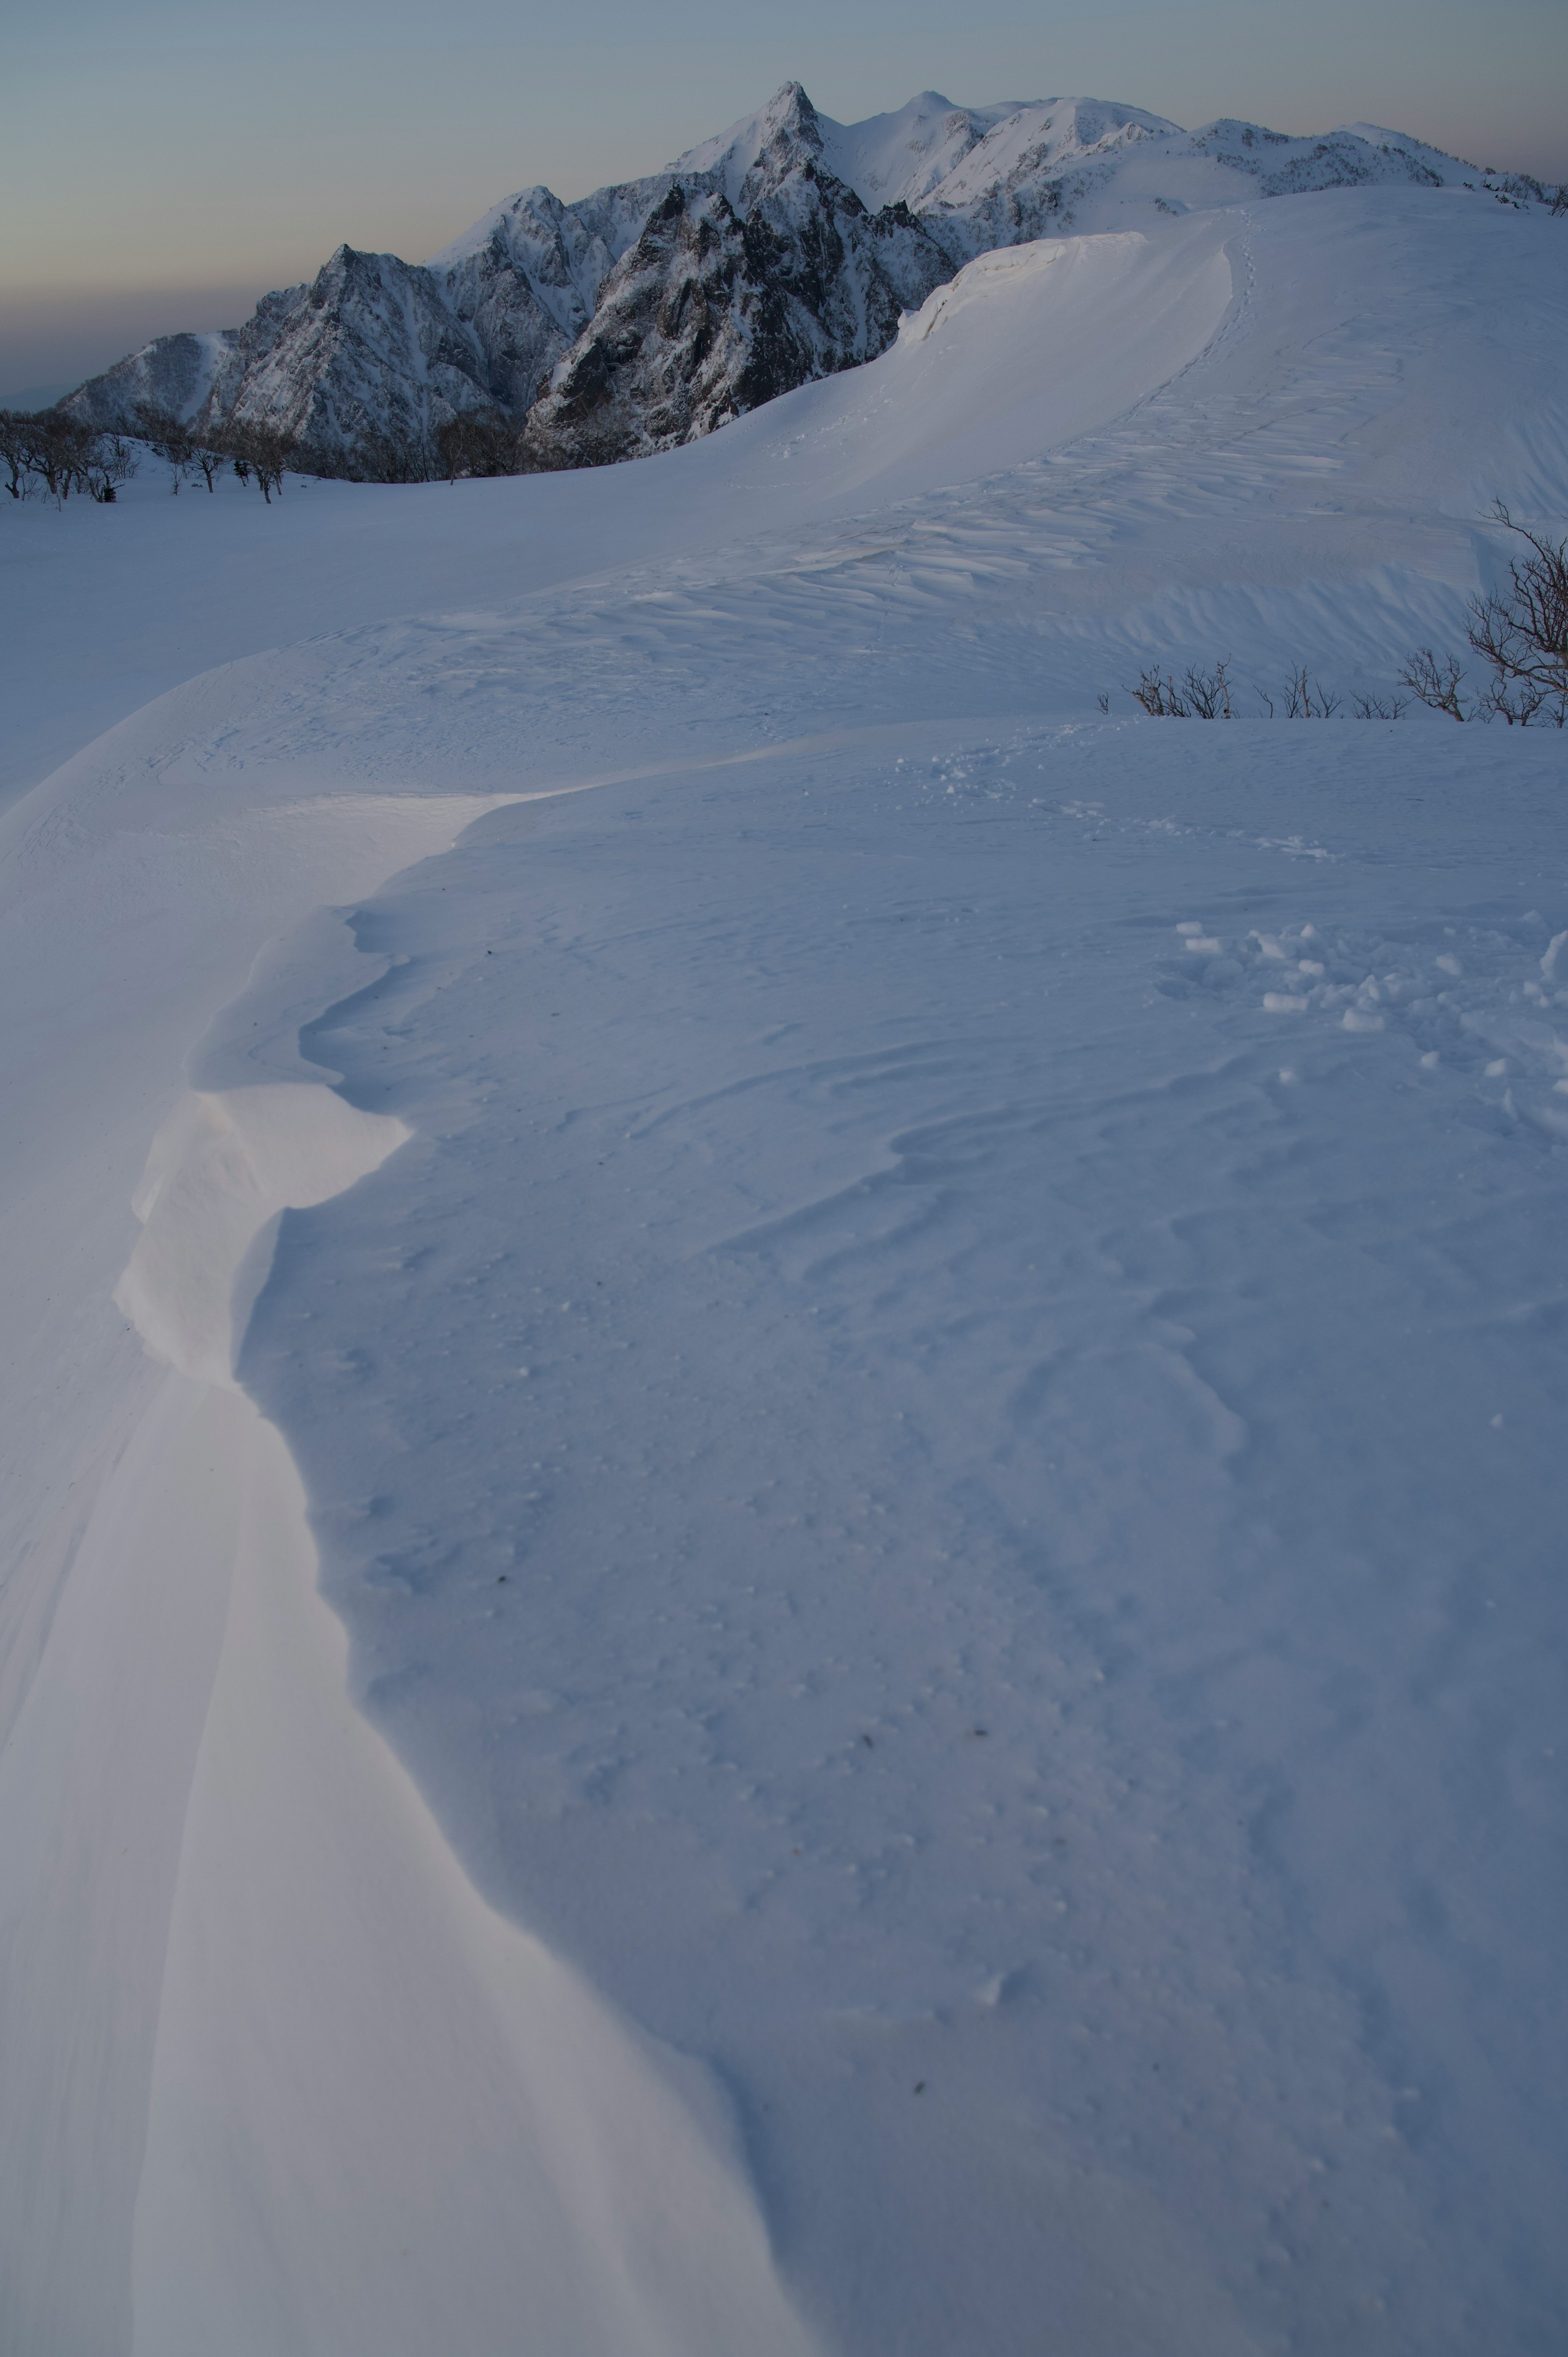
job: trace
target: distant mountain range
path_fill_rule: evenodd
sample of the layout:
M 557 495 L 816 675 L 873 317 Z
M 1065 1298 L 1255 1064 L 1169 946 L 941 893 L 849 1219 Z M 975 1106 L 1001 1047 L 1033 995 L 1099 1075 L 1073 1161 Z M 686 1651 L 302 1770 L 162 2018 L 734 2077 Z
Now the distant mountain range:
M 70 394 L 67 407 L 98 425 L 134 429 L 141 405 L 173 411 L 197 427 L 263 427 L 289 436 L 315 471 L 389 480 L 432 472 L 441 429 L 470 414 L 502 434 L 518 464 L 541 468 L 607 463 L 688 442 L 801 382 L 874 359 L 893 341 L 900 316 L 989 248 L 1086 231 L 1158 228 L 1162 218 L 1209 207 L 1377 181 L 1481 188 L 1509 203 L 1568 205 L 1561 191 L 1478 170 L 1412 138 L 1362 124 L 1305 139 L 1230 120 L 1190 132 L 1135 107 L 1081 98 L 962 108 L 927 91 L 898 111 L 846 126 L 820 114 L 799 84 L 789 84 L 763 109 L 653 175 L 564 204 L 542 186 L 512 195 L 423 266 L 341 245 L 311 283 L 266 296 L 242 328 L 160 337 Z

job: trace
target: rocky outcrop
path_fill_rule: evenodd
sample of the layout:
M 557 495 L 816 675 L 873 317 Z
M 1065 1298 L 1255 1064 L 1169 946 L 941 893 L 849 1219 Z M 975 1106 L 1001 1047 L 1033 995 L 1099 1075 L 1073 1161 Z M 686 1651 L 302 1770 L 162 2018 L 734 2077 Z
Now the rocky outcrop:
M 928 91 L 897 113 L 845 126 L 819 115 L 799 84 L 788 84 L 767 107 L 657 174 L 565 204 L 542 187 L 520 191 L 423 267 L 341 246 L 311 284 L 268 296 L 242 328 L 162 338 L 82 387 L 66 405 L 98 425 L 134 429 L 140 404 L 173 411 L 202 427 L 258 425 L 288 436 L 319 471 L 393 479 L 429 472 L 437 441 L 451 420 L 476 414 L 531 468 L 600 464 L 681 445 L 809 380 L 873 359 L 893 341 L 901 317 L 982 251 L 1075 231 L 1158 226 L 1162 215 L 1371 180 L 1486 188 L 1509 202 L 1563 201 L 1561 192 L 1492 178 L 1415 141 L 1364 124 L 1306 140 L 1227 120 L 1193 133 L 1141 109 L 1074 98 L 966 110 Z
M 872 359 L 893 341 L 902 313 L 918 307 L 952 272 L 948 256 L 901 202 L 871 213 L 854 191 L 822 166 L 815 119 L 802 91 L 790 91 L 787 114 L 730 200 L 719 169 L 675 181 L 604 283 L 594 317 L 560 363 L 528 418 L 523 450 L 539 466 L 599 464 L 686 442 L 805 382 Z

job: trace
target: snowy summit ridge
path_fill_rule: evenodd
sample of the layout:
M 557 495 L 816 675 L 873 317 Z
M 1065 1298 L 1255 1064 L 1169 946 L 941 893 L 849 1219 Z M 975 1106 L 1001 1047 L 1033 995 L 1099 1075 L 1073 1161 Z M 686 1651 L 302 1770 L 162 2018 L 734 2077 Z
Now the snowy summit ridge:
M 1417 140 L 1365 124 L 1308 139 L 1227 120 L 1190 131 L 1133 105 L 1065 97 L 968 109 L 928 90 L 897 111 L 846 126 L 821 114 L 793 81 L 759 111 L 678 157 L 664 172 L 604 188 L 570 205 L 538 185 L 509 196 L 422 266 L 340 246 L 313 282 L 267 296 L 241 328 L 160 338 L 81 388 L 69 405 L 100 425 L 134 427 L 137 407 L 151 403 L 209 428 L 230 422 L 283 431 L 320 471 L 398 480 L 427 473 L 440 427 L 468 413 L 521 429 L 522 462 L 542 468 L 605 463 L 686 443 L 797 385 L 872 360 L 893 342 L 900 318 L 983 251 L 1084 231 L 1157 227 L 1172 214 L 1365 182 L 1480 188 L 1484 175 Z

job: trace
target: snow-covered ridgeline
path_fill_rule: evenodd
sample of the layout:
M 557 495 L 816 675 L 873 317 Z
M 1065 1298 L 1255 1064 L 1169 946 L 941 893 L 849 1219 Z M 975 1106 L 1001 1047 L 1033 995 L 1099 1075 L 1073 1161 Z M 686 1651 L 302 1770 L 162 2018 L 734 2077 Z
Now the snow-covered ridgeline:
M 875 362 L 619 476 L 287 496 L 263 544 L 236 486 L 197 504 L 143 481 L 117 511 L 16 515 L 15 646 L 115 611 L 177 644 L 190 584 L 256 569 L 255 657 L 166 695 L 16 812 L 6 834 L 5 1329 L 27 1340 L 2 1417 L 8 1504 L 40 1538 L 0 1598 L 17 1721 L 1 1760 L 7 2334 L 123 2351 L 302 2343 L 330 2278 L 332 2355 L 438 2342 L 474 2217 L 534 2223 L 572 2190 L 563 2140 L 508 2146 L 480 2080 L 497 2016 L 452 1860 L 639 2024 L 717 2066 L 740 2108 L 749 2190 L 716 2124 L 724 2216 L 706 2247 L 787 2296 L 830 2350 L 1033 2352 L 1044 2313 L 1085 2357 L 1551 2345 L 1564 2168 L 1552 2039 L 1560 1347 L 1561 740 L 1443 726 L 1176 729 L 1095 713 L 1146 655 L 1214 657 L 1263 682 L 1294 658 L 1371 686 L 1496 574 L 1487 500 L 1563 517 L 1563 311 L 1552 225 L 1421 190 L 1346 191 L 977 264 Z M 131 1198 L 188 1067 L 207 1172 L 234 1166 L 233 1100 L 305 1088 L 413 1135 L 345 1196 L 284 1213 L 239 1364 L 293 1458 L 144 1363 L 108 1293 L 137 1247 Z M 354 627 L 279 649 L 293 548 L 306 629 L 332 565 Z M 308 1609 L 300 1482 L 351 1657 Z M 600 2052 L 624 2058 L 614 2013 L 567 2046 L 570 2114 Z M 519 2331 L 497 2230 L 466 2278 Z M 555 2340 L 626 2350 L 598 2288 Z M 432 2058 L 384 1985 L 406 1939 Z M 598 780 L 594 791 L 514 814 L 499 798 Z M 76 1497 L 124 1469 L 87 1547 Z M 340 1710 L 345 1674 L 403 1765 Z M 384 1912 L 354 1876 L 361 1849 L 397 1889 Z M 376 2238 L 423 2211 L 429 2244 Z M 294 935 L 245 995 L 252 952 Z
M 541 186 L 507 198 L 422 267 L 340 247 L 312 284 L 269 296 L 242 328 L 159 339 L 73 395 L 74 406 L 98 422 L 129 425 L 145 401 L 209 425 L 230 419 L 281 428 L 325 468 L 388 479 L 425 471 L 435 429 L 464 411 L 499 412 L 528 425 L 527 457 L 539 467 L 596 463 L 684 443 L 803 382 L 873 358 L 896 334 L 899 317 L 983 250 L 1086 230 L 1152 226 L 1187 210 L 1338 186 L 1379 184 L 1508 190 L 1423 142 L 1362 124 L 1310 140 L 1226 120 L 1192 133 L 1137 108 L 1079 98 L 964 109 L 926 91 L 895 113 L 845 126 L 818 113 L 799 84 L 788 85 L 763 109 L 654 174 L 565 205 Z M 1509 182 L 1513 200 L 1532 201 L 1528 184 Z

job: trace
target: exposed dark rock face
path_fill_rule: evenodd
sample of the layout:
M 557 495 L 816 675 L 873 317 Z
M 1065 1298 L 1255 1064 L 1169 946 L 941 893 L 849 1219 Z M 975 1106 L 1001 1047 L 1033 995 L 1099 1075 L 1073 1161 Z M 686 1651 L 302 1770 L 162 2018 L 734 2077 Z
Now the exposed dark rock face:
M 809 145 L 779 140 L 748 177 L 736 210 L 707 174 L 673 185 L 604 284 L 595 317 L 567 353 L 529 417 L 522 446 L 535 465 L 596 465 L 685 442 L 805 382 L 873 358 L 891 343 L 903 311 L 916 307 L 952 273 L 950 261 L 901 203 L 872 215 L 853 190 L 819 166 Z
M 808 381 L 873 359 L 893 341 L 901 317 L 983 251 L 1090 227 L 1158 228 L 1159 218 L 1191 208 L 1375 180 L 1492 187 L 1483 175 L 1416 142 L 1363 125 L 1309 141 L 1226 120 L 1192 134 L 1136 108 L 1079 99 L 964 110 L 929 91 L 895 114 L 844 127 L 820 117 L 799 84 L 788 84 L 762 112 L 661 172 L 565 205 L 542 187 L 521 191 L 424 267 L 341 246 L 313 283 L 268 296 L 242 328 L 161 338 L 81 389 L 66 405 L 97 425 L 134 429 L 139 404 L 171 410 L 209 430 L 231 422 L 286 434 L 318 471 L 392 479 L 427 474 L 444 428 L 472 414 L 496 448 L 515 430 L 518 464 L 539 468 L 601 464 L 683 444 Z M 1509 202 L 1568 201 L 1530 182 L 1491 189 Z
M 533 464 L 546 467 L 596 465 L 690 440 L 737 414 L 736 384 L 745 369 L 750 344 L 746 314 L 754 296 L 746 275 L 746 229 L 722 195 L 675 185 L 655 210 L 638 240 L 607 280 L 596 315 L 564 360 L 529 415 L 522 442 Z

